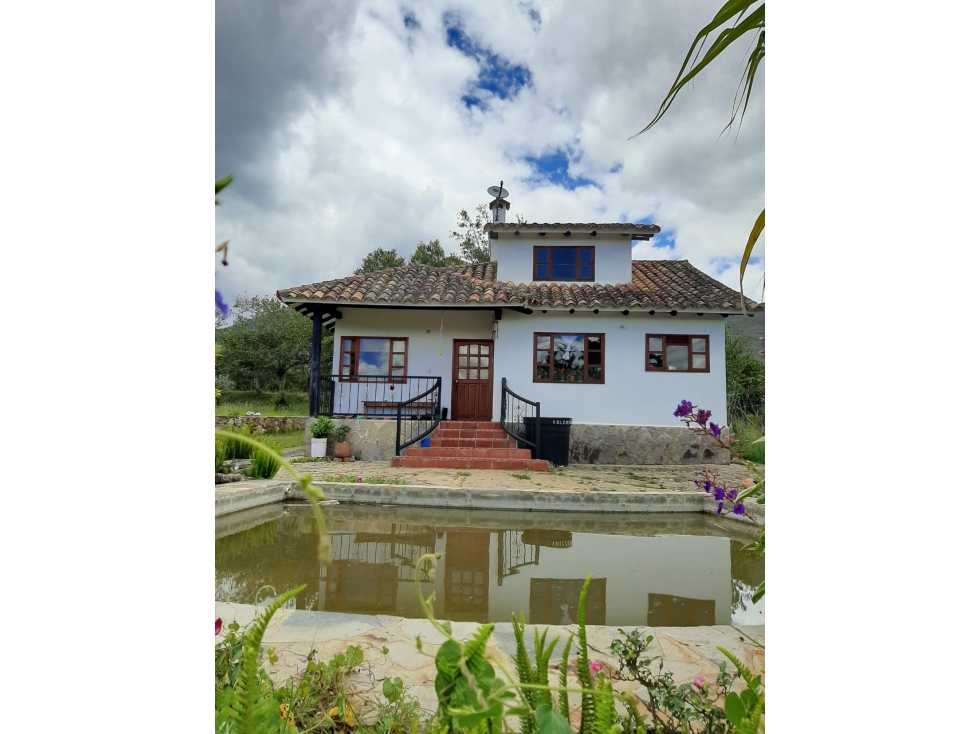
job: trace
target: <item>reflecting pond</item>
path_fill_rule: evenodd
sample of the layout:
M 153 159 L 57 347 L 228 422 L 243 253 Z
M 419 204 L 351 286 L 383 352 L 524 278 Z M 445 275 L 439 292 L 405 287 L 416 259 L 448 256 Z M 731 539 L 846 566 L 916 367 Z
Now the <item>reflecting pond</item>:
M 294 606 L 302 609 L 411 617 L 422 617 L 413 582 L 415 562 L 426 553 L 445 552 L 434 577 L 422 584 L 424 595 L 436 591 L 436 616 L 456 621 L 509 622 L 511 612 L 523 612 L 529 624 L 572 624 L 584 578 L 592 574 L 586 613 L 587 623 L 614 626 L 690 626 L 720 624 L 764 624 L 764 600 L 755 606 L 749 597 L 764 577 L 764 561 L 742 550 L 752 538 L 750 530 L 704 514 L 608 514 L 550 513 L 349 505 L 324 506 L 335 560 L 326 568 L 317 562 L 317 531 L 308 505 L 287 504 L 259 508 L 216 519 L 216 600 L 255 604 L 304 583 L 307 588 L 296 597 Z

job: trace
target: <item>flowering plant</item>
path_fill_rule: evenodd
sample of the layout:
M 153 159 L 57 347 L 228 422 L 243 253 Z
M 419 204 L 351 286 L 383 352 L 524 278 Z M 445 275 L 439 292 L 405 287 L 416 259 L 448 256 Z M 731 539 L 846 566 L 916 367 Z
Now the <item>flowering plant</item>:
M 705 469 L 698 472 L 694 482 L 697 487 L 708 494 L 712 495 L 717 504 L 716 514 L 742 516 L 754 524 L 758 529 L 756 541 L 746 548 L 760 555 L 764 554 L 765 542 L 764 524 L 746 509 L 745 500 L 752 498 L 760 505 L 765 504 L 765 479 L 763 469 L 749 461 L 742 461 L 756 479 L 746 479 L 741 482 L 741 487 L 732 487 L 729 483 L 720 481 L 714 472 Z M 687 400 L 681 400 L 674 413 L 689 428 L 697 434 L 702 435 L 713 441 L 721 448 L 730 451 L 732 444 L 732 438 L 722 438 L 723 427 L 710 421 L 711 411 L 700 408 Z M 763 580 L 751 599 L 756 603 L 765 595 L 765 586 Z M 763 436 L 758 442 L 765 441 Z

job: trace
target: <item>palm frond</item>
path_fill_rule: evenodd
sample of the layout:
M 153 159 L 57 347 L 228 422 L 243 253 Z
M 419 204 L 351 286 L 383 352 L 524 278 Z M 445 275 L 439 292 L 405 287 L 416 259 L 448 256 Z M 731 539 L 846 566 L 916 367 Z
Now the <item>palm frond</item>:
M 691 45 L 676 77 L 652 121 L 630 139 L 642 134 L 654 126 L 666 113 L 681 90 L 733 43 L 746 34 L 758 30 L 763 31 L 765 23 L 765 6 L 764 1 L 752 11 L 751 6 L 758 4 L 758 0 L 728 0 L 711 21 L 699 31 Z M 746 105 L 757 68 L 764 56 L 764 38 L 762 34 L 746 66 L 751 71 L 743 77 L 742 86 L 745 90 L 744 97 Z M 736 25 L 722 30 L 701 58 L 700 53 L 710 34 L 733 19 Z

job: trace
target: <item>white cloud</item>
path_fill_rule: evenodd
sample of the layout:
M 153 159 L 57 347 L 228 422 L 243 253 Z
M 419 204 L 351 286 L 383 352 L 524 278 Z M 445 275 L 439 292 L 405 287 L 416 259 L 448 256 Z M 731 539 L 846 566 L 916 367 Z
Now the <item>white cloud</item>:
M 504 179 L 513 208 L 531 221 L 633 221 L 649 217 L 676 236 L 674 249 L 657 251 L 642 242 L 633 256 L 684 258 L 729 285 L 737 285 L 737 266 L 745 238 L 764 203 L 764 81 L 760 74 L 739 139 L 718 136 L 727 119 L 741 70 L 742 50 L 734 49 L 692 89 L 685 90 L 660 125 L 635 140 L 626 140 L 650 121 L 696 31 L 716 13 L 716 2 L 665 3 L 620 2 L 611 10 L 599 3 L 551 2 L 537 4 L 542 23 L 536 33 L 523 3 L 470 4 L 458 15 L 468 36 L 509 63 L 527 65 L 534 81 L 510 99 L 491 98 L 486 110 L 467 109 L 461 99 L 480 73 L 477 61 L 446 45 L 442 14 L 459 7 L 439 0 L 411 3 L 361 2 L 354 11 L 326 10 L 318 3 L 267 6 L 256 2 L 226 6 L 217 16 L 218 175 L 237 175 L 217 210 L 216 240 L 231 239 L 231 266 L 219 269 L 219 285 L 228 297 L 240 292 L 267 294 L 282 288 L 351 274 L 368 251 L 382 245 L 408 255 L 419 241 L 437 238 L 450 247 L 456 211 L 487 202 L 486 187 Z M 524 158 L 561 148 L 572 151 L 571 173 L 597 182 L 571 191 L 545 181 Z M 410 31 L 401 18 L 410 9 L 421 27 Z

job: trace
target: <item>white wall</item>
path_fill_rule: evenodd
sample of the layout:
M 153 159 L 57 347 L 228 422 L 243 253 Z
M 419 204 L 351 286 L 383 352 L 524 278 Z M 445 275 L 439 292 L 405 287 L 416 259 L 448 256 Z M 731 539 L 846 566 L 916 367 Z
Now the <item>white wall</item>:
M 341 341 L 344 336 L 377 337 L 408 337 L 408 355 L 407 374 L 411 376 L 441 376 L 443 393 L 441 400 L 443 407 L 451 407 L 452 342 L 454 338 L 479 339 L 491 339 L 493 311 L 452 311 L 433 308 L 412 310 L 400 309 L 347 308 L 342 310 L 343 318 L 337 321 L 334 336 L 334 350 L 331 374 L 339 374 L 339 362 L 341 358 Z M 494 381 L 498 386 L 499 380 L 494 371 Z M 440 343 L 443 354 L 439 356 Z M 496 393 L 500 388 L 494 387 Z
M 495 383 L 505 376 L 510 389 L 528 399 L 541 402 L 541 416 L 571 417 L 574 423 L 664 426 L 679 427 L 683 425 L 673 414 L 679 401 L 686 399 L 712 412 L 712 420 L 727 424 L 726 408 L 724 320 L 716 315 L 649 316 L 646 312 L 633 312 L 627 317 L 618 312 L 594 314 L 590 311 L 536 313 L 527 315 L 504 309 L 495 348 Z M 535 332 L 605 333 L 605 384 L 535 383 Z M 710 373 L 645 372 L 645 337 L 647 333 L 680 334 L 707 334 L 710 338 Z M 494 388 L 494 416 L 500 413 L 501 391 Z
M 499 233 L 499 239 L 491 241 L 491 254 L 497 262 L 497 279 L 504 282 L 525 283 L 534 282 L 533 257 L 533 247 L 543 245 L 556 246 L 595 245 L 595 283 L 626 283 L 632 280 L 632 249 L 630 239 L 617 234 L 603 238 L 601 233 L 592 238 L 586 233 L 574 233 L 568 238 L 559 233 L 549 233 L 543 238 L 533 231 L 523 232 L 515 238 L 511 233 Z

